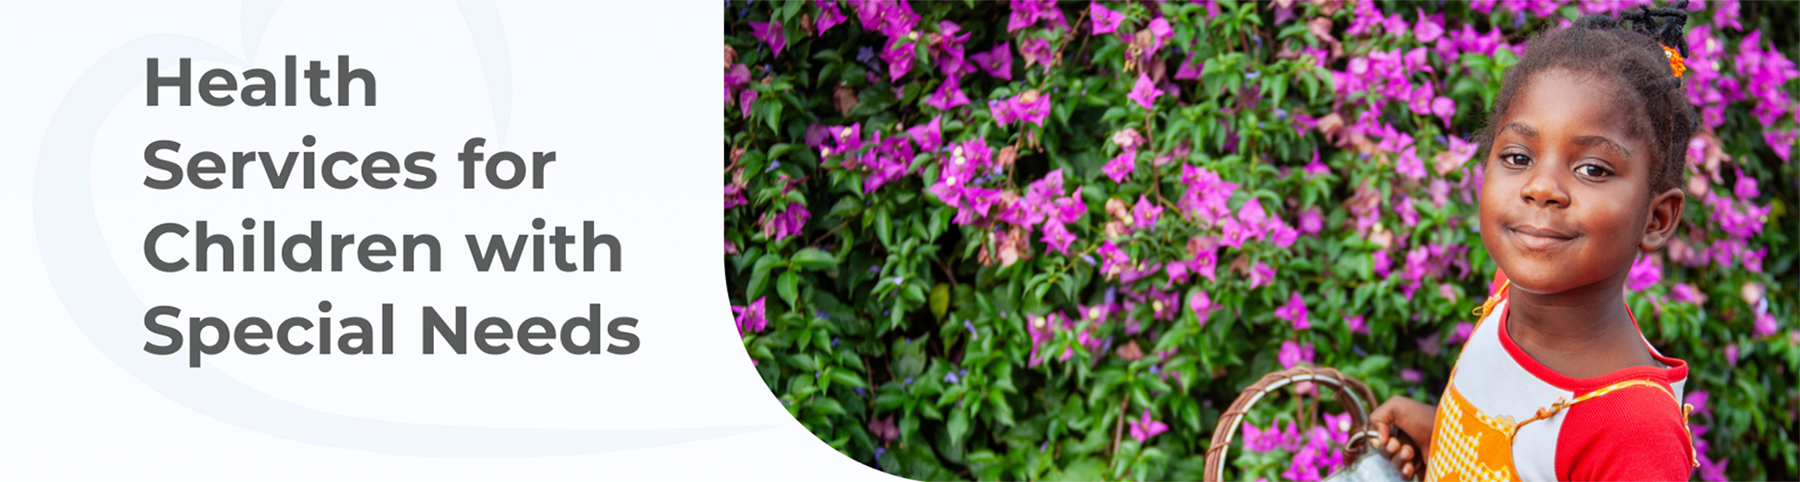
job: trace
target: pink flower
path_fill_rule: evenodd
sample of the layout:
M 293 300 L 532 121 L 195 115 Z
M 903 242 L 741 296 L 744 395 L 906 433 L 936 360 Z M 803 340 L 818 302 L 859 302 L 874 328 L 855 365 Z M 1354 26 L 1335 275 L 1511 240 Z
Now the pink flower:
M 1312 343 L 1306 343 L 1304 347 L 1290 340 L 1284 342 L 1281 347 L 1278 356 L 1278 361 L 1283 365 L 1284 369 L 1291 368 L 1302 363 L 1311 364 L 1314 358 L 1314 349 Z
M 1310 235 L 1316 235 L 1323 230 L 1323 221 L 1321 213 L 1315 208 L 1309 208 L 1299 212 L 1299 230 L 1303 233 Z
M 816 0 L 814 2 L 820 11 L 817 21 L 815 23 L 817 31 L 817 35 L 822 35 L 830 28 L 847 20 L 847 18 L 840 10 L 835 0 Z
M 1098 251 L 1102 259 L 1101 272 L 1105 275 L 1107 279 L 1115 279 L 1130 263 L 1129 256 L 1119 248 L 1110 240 L 1106 240 Z
M 1290 300 L 1283 306 L 1276 309 L 1275 317 L 1290 321 L 1294 330 L 1302 330 L 1309 329 L 1310 325 L 1307 308 L 1302 297 L 1297 290 L 1291 293 Z
M 1052 59 L 1052 51 L 1050 48 L 1048 39 L 1040 38 L 1029 38 L 1031 39 L 1022 40 L 1019 48 L 1020 52 L 1020 56 L 1024 58 L 1027 68 L 1034 64 L 1041 64 L 1045 66 L 1047 70 Z
M 1121 13 L 1108 9 L 1097 2 L 1090 3 L 1090 15 L 1092 18 L 1092 34 L 1102 34 L 1114 32 L 1123 20 L 1125 16 Z
M 750 24 L 754 37 L 763 41 L 770 46 L 774 53 L 773 56 L 778 58 L 786 43 L 785 34 L 782 24 L 778 21 L 772 22 L 750 22 Z
M 1153 35 L 1154 42 L 1148 50 L 1145 56 L 1153 56 L 1174 34 L 1169 22 L 1164 18 L 1158 17 L 1149 22 L 1148 27 Z
M 1768 312 L 1757 313 L 1755 319 L 1754 334 L 1759 337 L 1771 335 L 1777 332 L 1779 328 L 1777 320 Z
M 1208 294 L 1202 290 L 1196 290 L 1189 298 L 1188 302 L 1190 310 L 1199 322 L 1200 326 L 1204 327 L 1205 323 L 1212 312 L 1217 311 L 1224 308 L 1213 304 Z
M 1259 286 L 1268 284 L 1276 274 L 1276 270 L 1262 262 L 1258 262 L 1250 269 L 1249 276 L 1250 289 L 1254 289 Z
M 758 98 L 759 94 L 755 89 L 745 89 L 742 93 L 739 101 L 742 117 L 747 119 L 751 115 L 753 102 Z
M 1691 285 L 1686 283 L 1678 283 L 1672 287 L 1670 295 L 1672 300 L 1676 302 L 1688 303 L 1696 305 L 1703 305 L 1707 299 L 1706 296 Z
M 883 60 L 888 63 L 889 69 L 890 82 L 896 81 L 911 71 L 915 55 L 912 45 L 913 41 L 903 36 L 890 36 L 886 45 L 878 56 Z
M 1074 235 L 1068 231 L 1062 221 L 1052 218 L 1045 221 L 1042 229 L 1043 233 L 1041 240 L 1061 254 L 1068 255 L 1068 250 L 1070 246 L 1076 239 Z
M 1418 12 L 1418 20 L 1413 29 L 1413 33 L 1416 39 L 1421 43 L 1431 43 L 1444 35 L 1445 31 L 1443 24 L 1443 14 L 1435 14 L 1430 16 L 1424 15 L 1422 9 L 1416 9 Z
M 1392 262 L 1388 254 L 1384 249 L 1371 253 L 1373 272 L 1380 278 L 1385 278 L 1389 277 Z
M 1641 255 L 1632 265 L 1628 274 L 1627 286 L 1634 291 L 1642 291 L 1654 285 L 1660 281 L 1662 276 L 1662 267 L 1652 257 Z
M 1396 163 L 1395 171 L 1407 178 L 1416 181 L 1422 179 L 1427 175 L 1422 160 L 1416 155 L 1416 147 L 1409 147 L 1402 151 Z
M 1370 334 L 1363 315 L 1346 315 L 1345 320 L 1346 324 L 1352 333 Z
M 966 95 L 961 89 L 956 76 L 949 76 L 935 93 L 927 98 L 924 103 L 940 110 L 946 110 L 970 103 Z
M 1278 248 L 1286 249 L 1293 245 L 1297 240 L 1299 232 L 1279 219 L 1276 219 L 1268 224 L 1270 242 Z
M 1308 176 L 1312 176 L 1331 173 L 1330 168 L 1321 162 L 1319 157 L 1318 150 L 1314 149 L 1311 162 L 1303 168 L 1303 172 Z
M 1165 208 L 1150 203 L 1144 195 L 1140 195 L 1140 198 L 1134 206 L 1133 211 L 1133 223 L 1135 228 L 1140 229 L 1149 229 L 1154 227 L 1160 215 Z
M 1460 322 L 1456 327 L 1455 333 L 1452 336 L 1447 342 L 1451 344 L 1459 344 L 1468 340 L 1472 332 L 1474 325 L 1468 322 Z
M 1144 443 L 1150 438 L 1167 431 L 1169 427 L 1165 423 L 1152 419 L 1147 408 L 1143 412 L 1141 419 L 1127 422 L 1130 428 L 1131 436 L 1140 443 Z
M 1116 183 L 1122 183 L 1135 169 L 1135 149 L 1128 149 L 1102 167 L 1103 172 Z
M 1726 346 L 1724 350 L 1724 354 L 1729 365 L 1735 366 L 1739 358 L 1739 347 L 1735 342 Z
M 1132 91 L 1128 94 L 1128 98 L 1136 102 L 1145 109 L 1149 110 L 1153 109 L 1156 98 L 1162 95 L 1162 93 L 1149 78 L 1146 73 L 1140 73 L 1140 77 L 1136 82 Z
M 1009 43 L 1003 42 L 994 47 L 991 51 L 973 54 L 969 57 L 976 65 L 993 77 L 1012 81 L 1012 55 Z
M 732 306 L 736 324 L 742 336 L 746 332 L 761 332 L 766 328 L 768 321 L 766 316 L 765 303 L 766 297 L 759 297 L 758 299 L 746 306 Z

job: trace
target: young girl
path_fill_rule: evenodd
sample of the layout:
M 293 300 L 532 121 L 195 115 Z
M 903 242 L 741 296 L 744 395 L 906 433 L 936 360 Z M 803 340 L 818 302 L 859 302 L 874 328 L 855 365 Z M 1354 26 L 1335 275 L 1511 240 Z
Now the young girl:
M 1688 369 L 1683 361 L 1660 355 L 1644 338 L 1622 296 L 1629 268 L 1638 256 L 1661 248 L 1677 232 L 1685 202 L 1681 189 L 1685 149 L 1697 123 L 1681 86 L 1685 0 L 1666 8 L 1637 10 L 1617 17 L 1590 16 L 1532 41 L 1523 59 L 1508 70 L 1481 140 L 1480 234 L 1499 267 L 1492 294 L 1436 408 L 1401 396 L 1390 399 L 1372 414 L 1396 466 L 1409 479 L 1422 473 L 1427 480 L 1687 480 L 1696 462 L 1681 396 Z

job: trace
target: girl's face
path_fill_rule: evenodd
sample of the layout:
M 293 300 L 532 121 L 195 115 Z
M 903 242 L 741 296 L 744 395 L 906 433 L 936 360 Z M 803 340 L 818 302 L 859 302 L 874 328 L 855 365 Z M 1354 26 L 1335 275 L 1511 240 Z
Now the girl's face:
M 1513 100 L 1507 117 L 1500 120 L 1486 162 L 1479 209 L 1482 241 L 1516 288 L 1535 294 L 1557 293 L 1585 288 L 1619 290 L 1635 257 L 1641 252 L 1660 248 L 1680 216 L 1680 192 L 1672 190 L 1652 198 L 1648 194 L 1653 144 L 1627 134 L 1631 113 L 1614 107 L 1614 81 L 1562 70 L 1541 71 Z M 1662 204 L 1671 195 L 1675 197 L 1672 216 Z

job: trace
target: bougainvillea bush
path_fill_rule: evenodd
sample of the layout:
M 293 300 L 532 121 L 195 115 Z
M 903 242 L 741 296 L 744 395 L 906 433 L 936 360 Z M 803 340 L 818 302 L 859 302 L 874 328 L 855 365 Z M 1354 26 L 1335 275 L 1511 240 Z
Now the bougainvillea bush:
M 1404 395 L 1435 402 L 1496 270 L 1477 234 L 1474 132 L 1481 128 L 1502 72 L 1529 48 L 1530 36 L 1588 13 L 1615 13 L 1647 2 L 1586 1 L 1570 5 L 1528 0 L 1405 3 L 1384 1 L 1012 2 L 764 1 L 725 5 L 724 86 L 724 269 L 745 348 L 771 390 L 803 425 L 844 455 L 891 473 L 921 479 L 1198 479 L 1219 412 L 1249 383 L 1271 371 L 1302 364 L 1337 367 L 1367 382 L 1379 396 Z M 1703 124 L 1688 150 L 1688 202 L 1681 237 L 1633 266 L 1626 296 L 1642 329 L 1660 351 L 1689 361 L 1691 417 L 1703 461 L 1695 479 L 1799 478 L 1796 378 L 1800 362 L 1796 162 L 1796 4 L 1709 1 L 1690 5 L 1686 86 Z M 1342 455 L 1284 411 L 1248 426 L 1236 473 L 1314 480 L 1342 465 Z

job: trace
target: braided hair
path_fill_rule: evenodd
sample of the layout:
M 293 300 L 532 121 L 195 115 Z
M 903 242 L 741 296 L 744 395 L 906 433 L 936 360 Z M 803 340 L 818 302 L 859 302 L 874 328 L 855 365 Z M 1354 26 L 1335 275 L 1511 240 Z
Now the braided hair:
M 1665 47 L 1678 52 L 1685 58 L 1689 52 L 1684 33 L 1688 0 L 1677 0 L 1665 8 L 1639 7 L 1616 16 L 1590 15 L 1581 17 L 1569 27 L 1554 31 L 1533 40 L 1520 62 L 1507 70 L 1485 128 L 1476 135 L 1484 163 L 1496 134 L 1497 124 L 1507 115 L 1510 104 L 1517 93 L 1528 87 L 1536 74 L 1557 69 L 1589 74 L 1616 82 L 1619 88 L 1610 101 L 1631 119 L 1627 132 L 1636 138 L 1651 141 L 1653 148 L 1649 191 L 1652 196 L 1680 185 L 1686 174 L 1684 162 L 1687 146 L 1699 123 L 1697 114 L 1687 101 L 1681 77 L 1675 76 Z

